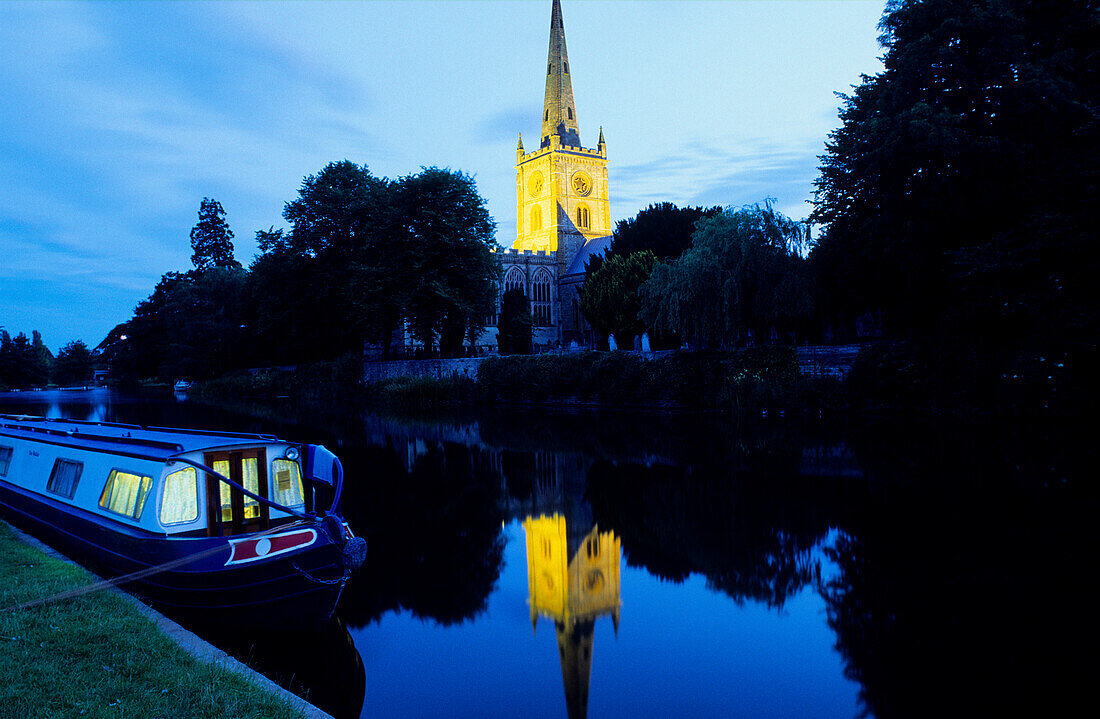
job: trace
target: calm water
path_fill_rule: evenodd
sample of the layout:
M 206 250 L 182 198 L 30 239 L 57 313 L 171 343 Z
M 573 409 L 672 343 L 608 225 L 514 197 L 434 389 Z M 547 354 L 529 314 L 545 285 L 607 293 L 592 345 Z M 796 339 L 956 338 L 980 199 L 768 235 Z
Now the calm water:
M 1064 430 L 973 426 L 936 429 L 883 423 L 855 428 L 781 420 L 745 427 L 714 417 L 507 413 L 415 422 L 372 415 L 254 407 L 258 415 L 216 410 L 173 399 L 134 399 L 104 392 L 0 394 L 0 410 L 98 420 L 271 432 L 293 439 L 325 443 L 342 457 L 349 480 L 344 509 L 355 530 L 369 540 L 368 562 L 349 587 L 327 636 L 210 637 L 337 716 L 357 717 L 626 717 L 649 716 L 882 717 L 1035 712 L 1057 713 L 1096 679 L 1093 606 L 1084 602 L 1096 570 L 1094 452 L 1090 439 Z

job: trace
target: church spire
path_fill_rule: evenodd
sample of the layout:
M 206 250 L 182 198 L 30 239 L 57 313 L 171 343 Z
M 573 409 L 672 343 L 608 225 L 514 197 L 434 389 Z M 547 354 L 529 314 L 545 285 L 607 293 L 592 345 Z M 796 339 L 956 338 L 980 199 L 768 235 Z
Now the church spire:
M 560 0 L 553 0 L 551 19 L 549 49 L 548 58 L 541 146 L 545 147 L 551 145 L 551 136 L 559 136 L 561 145 L 580 147 L 579 130 L 576 115 Z

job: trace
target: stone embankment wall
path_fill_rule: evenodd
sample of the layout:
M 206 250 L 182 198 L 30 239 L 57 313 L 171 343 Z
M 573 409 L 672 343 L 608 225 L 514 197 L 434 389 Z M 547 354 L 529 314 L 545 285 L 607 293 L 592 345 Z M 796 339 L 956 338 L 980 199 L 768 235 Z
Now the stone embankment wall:
M 376 383 L 387 379 L 401 377 L 430 377 L 439 379 L 457 376 L 465 376 L 476 381 L 481 358 L 456 358 L 454 359 L 438 359 L 373 361 L 364 363 L 364 382 L 369 383 Z
M 464 376 L 476 381 L 481 358 L 458 358 L 454 359 L 440 359 L 373 361 L 364 363 L 364 382 L 373 383 L 397 377 L 430 377 L 439 379 L 457 376 Z M 861 345 L 798 346 L 797 356 L 801 373 L 809 375 L 846 377 Z M 671 351 L 646 353 L 641 356 L 652 359 L 675 352 Z
M 852 344 L 850 345 L 818 345 L 804 346 L 796 348 L 797 356 L 801 373 L 805 375 L 830 376 L 845 378 L 850 370 L 854 361 L 862 345 Z

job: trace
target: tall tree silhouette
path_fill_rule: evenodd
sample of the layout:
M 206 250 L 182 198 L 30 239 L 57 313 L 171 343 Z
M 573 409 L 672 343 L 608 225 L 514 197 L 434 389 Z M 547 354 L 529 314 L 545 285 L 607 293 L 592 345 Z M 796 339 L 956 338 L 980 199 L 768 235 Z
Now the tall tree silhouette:
M 192 262 L 197 270 L 208 270 L 216 267 L 241 269 L 240 263 L 234 259 L 233 233 L 225 219 L 225 212 L 220 203 L 213 199 L 203 197 L 198 214 L 199 221 L 192 229 L 190 235 L 193 251 Z

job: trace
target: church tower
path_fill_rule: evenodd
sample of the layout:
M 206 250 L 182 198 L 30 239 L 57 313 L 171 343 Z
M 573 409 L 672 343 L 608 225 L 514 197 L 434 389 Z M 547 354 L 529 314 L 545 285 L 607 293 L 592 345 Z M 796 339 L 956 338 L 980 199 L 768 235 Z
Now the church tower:
M 525 153 L 521 136 L 517 149 L 517 237 L 513 247 L 517 250 L 530 250 L 556 254 L 563 265 L 568 266 L 588 240 L 611 235 L 606 149 L 602 128 L 596 149 L 581 147 L 579 124 L 574 100 L 560 0 L 553 0 L 540 142 L 535 150 Z

